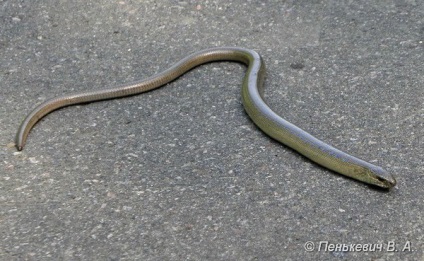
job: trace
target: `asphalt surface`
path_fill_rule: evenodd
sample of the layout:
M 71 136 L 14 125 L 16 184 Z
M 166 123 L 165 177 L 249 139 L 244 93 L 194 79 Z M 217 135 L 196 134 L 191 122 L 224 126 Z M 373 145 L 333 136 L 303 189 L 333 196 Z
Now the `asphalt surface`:
M 424 2 L 420 0 L 354 1 L 152 1 L 64 1 L 42 0 L 24 1 L 0 0 L 0 189 L 0 260 L 424 260 L 424 170 L 423 165 L 424 135 Z M 23 117 L 36 105 L 49 98 L 78 91 L 97 89 L 141 79 L 163 70 L 181 58 L 195 51 L 215 46 L 239 46 L 254 49 L 262 55 L 267 66 L 266 96 L 270 106 L 286 119 L 336 147 L 384 167 L 396 176 L 399 184 L 389 192 L 378 190 L 321 168 L 289 149 L 270 139 L 256 128 L 246 115 L 241 104 L 240 89 L 245 67 L 236 63 L 214 63 L 197 68 L 165 87 L 139 96 L 66 108 L 52 113 L 35 126 L 23 151 L 18 153 L 13 146 L 15 133 Z

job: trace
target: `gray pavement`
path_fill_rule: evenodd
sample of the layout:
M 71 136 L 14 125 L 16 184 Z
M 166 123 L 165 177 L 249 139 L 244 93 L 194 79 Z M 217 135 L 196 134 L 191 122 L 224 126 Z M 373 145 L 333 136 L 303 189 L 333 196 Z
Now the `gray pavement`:
M 68 1 L 38 0 L 30 1 L 0 0 L 0 180 L 0 260 L 424 260 L 424 170 L 423 166 L 424 136 L 424 2 L 420 0 L 354 1 L 152 1 Z M 23 151 L 18 153 L 13 146 L 14 135 L 23 117 L 37 104 L 49 98 L 78 91 L 96 89 L 141 79 L 161 71 L 179 59 L 195 51 L 214 46 L 243 46 L 260 52 L 267 65 L 266 96 L 271 107 L 283 117 L 336 147 L 385 167 L 397 177 L 398 185 L 389 192 L 381 191 L 323 169 L 269 138 L 258 130 L 245 114 L 241 103 L 240 88 L 245 66 L 233 63 L 214 63 L 197 68 L 165 87 L 143 95 L 67 108 L 52 113 L 35 126 Z M 304 249 L 311 241 L 315 247 L 311 252 Z

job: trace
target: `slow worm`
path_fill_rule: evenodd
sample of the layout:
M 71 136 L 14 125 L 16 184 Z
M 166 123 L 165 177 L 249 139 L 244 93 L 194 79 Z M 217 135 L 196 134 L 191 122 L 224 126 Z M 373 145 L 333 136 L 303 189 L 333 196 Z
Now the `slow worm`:
M 277 115 L 265 102 L 263 98 L 263 82 L 265 74 L 265 65 L 260 55 L 252 50 L 234 47 L 223 47 L 203 50 L 190 55 L 184 58 L 165 71 L 143 80 L 129 84 L 106 89 L 77 93 L 50 99 L 41 104 L 31 111 L 23 121 L 18 131 L 16 139 L 16 146 L 18 150 L 22 150 L 25 144 L 28 135 L 33 126 L 48 113 L 63 107 L 78 104 L 123 97 L 142 93 L 162 86 L 174 80 L 193 68 L 202 64 L 217 61 L 234 61 L 242 63 L 248 66 L 242 85 L 242 102 L 247 113 L 256 125 L 269 136 L 295 150 L 306 157 L 324 167 L 354 179 L 379 187 L 388 189 L 396 185 L 396 179 L 382 168 L 350 155 L 335 148 L 323 142 Z

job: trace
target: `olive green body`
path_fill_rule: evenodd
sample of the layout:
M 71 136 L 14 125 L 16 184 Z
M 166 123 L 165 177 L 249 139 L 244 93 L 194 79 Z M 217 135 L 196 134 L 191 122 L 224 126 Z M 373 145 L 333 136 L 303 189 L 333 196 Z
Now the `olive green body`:
M 188 56 L 163 72 L 141 81 L 111 88 L 68 95 L 51 99 L 36 107 L 23 121 L 18 131 L 16 139 L 16 146 L 18 150 L 22 150 L 29 132 L 36 123 L 47 114 L 59 108 L 72 105 L 122 97 L 139 94 L 162 86 L 174 80 L 193 68 L 202 64 L 215 61 L 234 61 L 246 64 L 248 68 L 242 84 L 242 99 L 245 110 L 252 120 L 263 132 L 282 143 L 290 147 L 311 160 L 327 168 L 344 175 L 382 188 L 390 188 L 396 185 L 396 180 L 382 168 L 347 154 L 321 141 L 294 125 L 286 121 L 269 108 L 263 98 L 263 82 L 265 75 L 265 66 L 259 54 L 252 50 L 234 47 L 223 47 L 203 50 Z

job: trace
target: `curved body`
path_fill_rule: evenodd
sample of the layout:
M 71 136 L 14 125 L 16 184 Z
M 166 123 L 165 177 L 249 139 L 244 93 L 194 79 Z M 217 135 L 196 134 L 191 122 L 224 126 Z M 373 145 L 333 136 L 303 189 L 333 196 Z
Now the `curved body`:
M 158 74 L 138 82 L 107 89 L 78 93 L 51 99 L 38 106 L 24 119 L 17 133 L 16 144 L 18 150 L 22 150 L 29 132 L 38 121 L 47 114 L 57 109 L 67 106 L 84 103 L 123 97 L 142 93 L 162 86 L 174 80 L 193 68 L 202 64 L 215 61 L 234 61 L 246 64 L 248 68 L 242 84 L 242 99 L 245 110 L 255 124 L 265 133 L 276 140 L 292 148 L 313 161 L 331 170 L 360 181 L 383 188 L 390 188 L 396 185 L 396 180 L 382 168 L 347 154 L 323 142 L 277 115 L 265 102 L 262 95 L 263 81 L 265 74 L 265 66 L 259 54 L 252 50 L 234 47 L 209 48 L 195 53 L 184 58 L 168 69 Z

